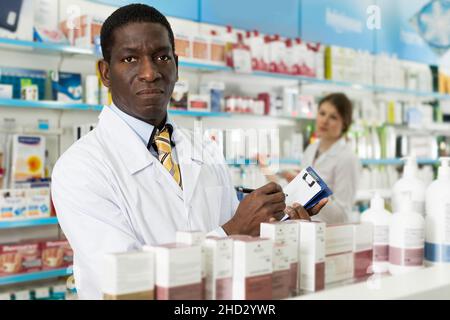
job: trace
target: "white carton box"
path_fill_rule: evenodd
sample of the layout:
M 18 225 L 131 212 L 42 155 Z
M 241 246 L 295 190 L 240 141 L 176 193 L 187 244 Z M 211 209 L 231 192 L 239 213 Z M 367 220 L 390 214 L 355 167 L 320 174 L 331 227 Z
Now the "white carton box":
M 46 140 L 45 136 L 14 134 L 12 140 L 12 156 L 11 185 L 16 182 L 25 181 L 34 178 L 42 178 L 44 175 L 45 160 Z
M 13 86 L 9 84 L 0 84 L 0 98 L 12 99 L 13 97 Z
M 201 248 L 198 246 L 191 246 L 184 244 L 172 243 L 153 247 L 144 247 L 145 250 L 149 250 L 155 252 L 156 266 L 156 275 L 155 279 L 156 289 L 156 300 L 199 300 L 202 298 L 201 275 Z
M 135 252 L 113 253 L 104 255 L 104 262 L 101 282 L 102 286 L 103 298 L 106 300 L 154 300 L 154 253 L 146 251 L 136 251 Z
M 353 247 L 354 243 L 353 232 L 353 225 L 349 224 L 337 224 L 335 225 L 328 225 L 326 229 L 326 238 L 325 251 L 326 255 L 325 264 L 325 283 L 328 284 L 339 281 L 350 279 L 353 277 L 354 262 L 353 255 Z
M 352 252 L 346 252 L 348 253 L 343 253 L 331 255 L 326 256 L 325 263 L 325 283 L 328 284 L 339 281 L 342 281 L 353 278 L 354 268 L 354 261 Z
M 203 246 L 205 239 L 206 233 L 201 231 L 176 231 L 176 243 L 182 243 L 193 246 L 201 246 L 201 267 L 202 289 L 202 296 L 201 300 L 205 298 L 206 282 L 206 262 L 205 251 Z
M 364 277 L 372 273 L 371 267 L 373 260 L 373 231 L 374 229 L 372 223 L 362 223 L 353 225 L 354 241 L 353 254 L 354 252 L 354 277 L 359 278 Z
M 31 189 L 27 189 L 26 192 L 27 205 L 26 216 L 29 217 L 46 217 L 50 216 L 50 188 L 33 188 Z
M 2 189 L 0 192 L 0 220 L 15 219 L 21 219 L 26 217 L 27 207 L 26 190 L 20 189 Z
M 272 263 L 273 247 L 273 241 L 269 239 L 253 238 L 242 238 L 234 240 L 233 247 L 233 300 L 267 300 L 272 299 L 272 275 L 273 267 Z
M 9 293 L 0 293 L 0 301 L 7 300 L 11 300 L 11 294 Z
M 6 38 L 22 40 L 33 41 L 34 8 L 34 0 L 24 0 L 20 1 L 0 1 L 0 12 L 2 12 L 2 21 L 0 21 L 0 38 Z
M 205 240 L 204 246 L 206 265 L 206 300 L 232 300 L 233 268 L 233 239 L 226 237 L 227 238 L 210 237 Z
M 326 224 L 322 222 L 318 222 L 300 221 L 300 228 L 300 288 L 306 291 L 316 291 L 324 289 L 325 281 L 325 244 Z
M 335 225 L 328 225 L 326 229 L 326 235 L 325 252 L 326 256 L 336 254 L 352 252 L 353 250 L 353 226 L 350 224 L 337 224 Z
M 291 290 L 291 280 L 290 267 L 291 245 L 287 244 L 278 244 L 280 243 L 274 245 L 273 250 L 273 266 L 272 289 L 272 299 L 283 299 L 288 298 Z
M 291 283 L 290 288 L 291 293 L 295 295 L 298 291 L 300 287 L 299 282 L 300 266 L 299 261 L 300 249 L 299 251 L 300 231 L 300 227 L 299 220 L 288 220 L 290 221 L 267 223 L 261 223 L 260 228 L 260 236 L 264 238 L 268 238 L 272 240 L 276 243 L 289 244 L 291 252 L 290 255 L 290 271 Z

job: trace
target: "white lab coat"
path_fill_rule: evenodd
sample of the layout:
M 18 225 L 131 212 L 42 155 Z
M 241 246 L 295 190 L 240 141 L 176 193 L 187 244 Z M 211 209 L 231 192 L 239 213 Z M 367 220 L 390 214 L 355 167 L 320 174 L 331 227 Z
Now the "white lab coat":
M 149 151 L 139 137 L 120 117 L 107 107 L 104 107 L 99 117 L 99 122 L 96 128 L 73 145 L 63 154 L 55 165 L 52 177 L 52 196 L 60 224 L 74 251 L 74 275 L 80 299 L 101 299 L 101 288 L 102 260 L 104 253 L 128 251 L 141 248 L 144 244 L 150 245 L 174 242 L 176 230 L 201 230 L 219 236 L 226 236 L 220 227 L 232 217 L 239 203 L 226 165 L 221 152 L 213 142 L 208 143 L 199 139 L 195 141 L 189 133 L 175 126 L 172 137 L 175 144 L 182 177 L 183 190 L 178 186 L 173 178 L 157 159 Z
M 343 137 L 334 143 L 327 151 L 322 154 L 314 162 L 314 158 L 319 147 L 320 140 L 308 146 L 304 153 L 301 165 L 304 168 L 311 165 L 327 184 L 333 192 L 333 194 L 323 209 L 316 215 L 311 220 L 322 221 L 330 224 L 350 222 L 351 211 L 355 198 L 360 176 L 361 166 L 358 158 L 353 152 L 350 145 Z

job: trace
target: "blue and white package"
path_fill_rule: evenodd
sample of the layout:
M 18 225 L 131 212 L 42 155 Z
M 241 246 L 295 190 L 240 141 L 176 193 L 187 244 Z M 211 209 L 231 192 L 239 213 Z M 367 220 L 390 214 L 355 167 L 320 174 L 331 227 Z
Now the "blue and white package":
M 53 99 L 58 101 L 75 102 L 82 102 L 82 92 L 83 94 L 81 79 L 81 74 L 77 73 L 61 72 L 52 72 L 51 75 L 52 83 Z
M 224 95 L 225 85 L 223 82 L 213 81 L 211 82 L 205 83 L 200 86 L 200 94 L 206 94 L 210 95 L 211 108 L 211 112 L 221 112 L 223 108 L 224 102 Z
M 310 209 L 320 202 L 321 200 L 330 196 L 332 192 L 320 176 L 316 173 L 312 167 L 308 167 L 303 170 L 283 189 L 286 196 L 286 205 L 291 207 L 294 203 L 298 203 L 306 209 Z

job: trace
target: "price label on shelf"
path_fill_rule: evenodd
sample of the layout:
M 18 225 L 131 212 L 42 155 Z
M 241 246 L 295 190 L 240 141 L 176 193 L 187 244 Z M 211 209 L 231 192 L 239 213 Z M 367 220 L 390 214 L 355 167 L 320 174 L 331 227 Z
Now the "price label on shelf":
M 57 285 L 53 286 L 53 293 L 65 293 L 66 291 L 66 285 L 64 284 L 60 285 Z

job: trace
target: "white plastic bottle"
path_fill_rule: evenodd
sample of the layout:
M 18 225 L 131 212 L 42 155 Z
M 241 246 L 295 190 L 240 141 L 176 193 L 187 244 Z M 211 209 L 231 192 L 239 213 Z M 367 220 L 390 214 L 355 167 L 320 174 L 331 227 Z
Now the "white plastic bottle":
M 419 213 L 414 211 L 412 206 L 411 195 L 408 191 L 401 195 L 401 207 L 399 212 L 395 212 L 392 217 L 389 229 L 389 272 L 394 275 L 409 272 L 423 267 L 424 253 L 424 245 L 425 223 L 423 216 Z
M 426 226 L 425 259 L 427 265 L 431 265 L 443 263 L 450 264 L 450 163 L 450 158 L 444 157 L 440 157 L 441 165 L 438 170 L 438 175 L 436 180 L 429 185 L 426 194 L 426 218 L 425 216 Z
M 365 211 L 361 214 L 361 222 L 365 222 L 372 223 L 374 227 L 373 248 L 373 258 L 372 269 L 374 273 L 383 273 L 388 271 L 389 259 L 389 228 L 391 220 L 391 213 L 384 208 L 384 199 L 377 193 L 375 193 L 370 202 L 370 208 Z
M 426 188 L 422 180 L 418 178 L 418 168 L 415 156 L 405 157 L 406 161 L 404 168 L 402 178 L 400 179 L 394 184 L 392 192 L 392 202 L 393 212 L 397 212 L 400 211 L 401 199 L 401 194 L 406 192 L 411 194 L 412 207 L 414 211 L 420 213 L 423 217 L 425 214 L 425 200 Z

